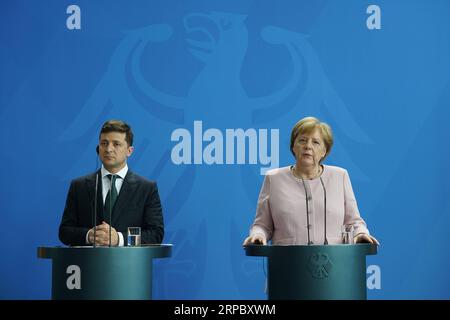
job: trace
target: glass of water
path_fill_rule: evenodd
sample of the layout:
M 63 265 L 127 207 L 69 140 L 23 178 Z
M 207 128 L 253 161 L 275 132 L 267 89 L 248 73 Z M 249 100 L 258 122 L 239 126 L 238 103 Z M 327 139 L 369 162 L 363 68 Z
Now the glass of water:
M 141 244 L 141 228 L 139 227 L 128 227 L 128 232 L 127 245 L 130 246 L 140 246 Z
M 345 244 L 354 244 L 354 227 L 351 225 L 343 225 L 341 226 L 342 242 Z

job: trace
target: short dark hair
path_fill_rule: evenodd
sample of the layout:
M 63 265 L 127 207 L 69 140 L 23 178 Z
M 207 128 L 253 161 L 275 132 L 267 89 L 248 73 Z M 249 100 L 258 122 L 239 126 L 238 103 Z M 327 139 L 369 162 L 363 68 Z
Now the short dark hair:
M 126 123 L 124 121 L 118 120 L 107 120 L 103 125 L 100 131 L 100 133 L 99 138 L 103 133 L 116 132 L 125 133 L 125 139 L 129 146 L 133 146 L 133 133 L 130 126 Z

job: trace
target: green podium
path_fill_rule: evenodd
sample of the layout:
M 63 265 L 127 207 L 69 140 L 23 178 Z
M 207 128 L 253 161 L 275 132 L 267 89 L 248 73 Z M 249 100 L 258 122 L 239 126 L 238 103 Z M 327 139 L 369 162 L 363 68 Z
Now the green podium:
M 304 245 L 274 246 L 250 245 L 245 247 L 246 256 L 261 256 L 268 257 L 268 300 L 274 300 L 280 299 L 295 300 L 367 300 L 366 273 L 366 255 L 376 255 L 378 246 L 370 244 L 341 244 L 339 245 Z
M 70 299 L 139 300 L 147 300 L 152 299 L 152 259 L 170 257 L 172 250 L 172 245 L 165 244 L 161 245 L 145 245 L 137 247 L 38 247 L 38 258 L 52 259 L 52 299 Z

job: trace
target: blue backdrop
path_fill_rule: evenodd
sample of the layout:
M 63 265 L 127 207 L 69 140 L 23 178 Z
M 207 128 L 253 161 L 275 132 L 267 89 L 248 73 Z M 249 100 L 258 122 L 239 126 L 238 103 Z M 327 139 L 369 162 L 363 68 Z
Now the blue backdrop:
M 51 282 L 51 262 L 36 258 L 36 247 L 60 245 L 57 233 L 70 180 L 95 170 L 99 166 L 95 151 L 99 128 L 106 119 L 119 118 L 129 122 L 135 131 L 135 152 L 128 164 L 133 170 L 159 183 L 166 225 L 165 243 L 174 243 L 173 258 L 156 262 L 155 299 L 265 299 L 263 259 L 245 257 L 241 244 L 253 219 L 265 168 L 293 164 L 289 143 L 290 130 L 297 120 L 311 114 L 332 125 L 336 143 L 326 163 L 348 168 L 361 213 L 381 245 L 378 256 L 368 257 L 368 263 L 381 269 L 381 288 L 368 290 L 371 299 L 450 299 L 450 255 L 446 244 L 450 221 L 449 181 L 450 51 L 450 2 L 418 0 L 210 1 L 8 1 L 0 3 L 0 156 L 2 160 L 0 213 L 2 217 L 0 279 L 0 299 L 49 299 Z M 232 147 L 226 134 L 244 129 L 250 138 L 245 146 Z M 379 12 L 368 10 L 373 3 L 379 7 Z

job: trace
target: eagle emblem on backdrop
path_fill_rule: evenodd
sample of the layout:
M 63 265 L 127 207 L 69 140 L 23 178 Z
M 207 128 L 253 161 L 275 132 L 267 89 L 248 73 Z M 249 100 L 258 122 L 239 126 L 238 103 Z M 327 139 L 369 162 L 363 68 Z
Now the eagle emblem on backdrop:
M 261 179 L 258 168 L 248 165 L 221 166 L 195 165 L 173 165 L 170 155 L 173 144 L 170 140 L 171 132 L 177 128 L 191 128 L 194 120 L 202 120 L 205 126 L 217 128 L 286 128 L 302 115 L 313 114 L 320 115 L 323 109 L 334 118 L 344 133 L 357 142 L 370 144 L 370 139 L 355 121 L 326 76 L 314 48 L 310 44 L 308 35 L 273 26 L 265 26 L 256 34 L 249 34 L 244 15 L 224 12 L 188 13 L 178 28 L 167 24 L 154 24 L 123 32 L 123 37 L 113 52 L 105 72 L 100 81 L 63 134 L 61 140 L 66 141 L 77 139 L 99 128 L 104 119 L 117 118 L 129 122 L 135 132 L 135 153 L 130 160 L 131 169 L 158 182 L 164 211 L 166 228 L 165 243 L 174 243 L 173 258 L 161 263 L 171 266 L 158 269 L 157 290 L 154 296 L 178 298 L 206 297 L 215 298 L 205 283 L 219 286 L 235 283 L 241 292 L 245 292 L 243 279 L 261 271 L 260 265 L 245 258 L 239 248 L 248 228 L 247 222 L 243 223 L 243 215 L 253 217 Z M 268 46 L 275 46 L 284 49 L 290 75 L 284 84 L 263 96 L 250 96 L 240 80 L 248 51 L 249 37 L 259 37 Z M 99 140 L 93 134 L 85 150 L 67 174 L 67 178 L 85 174 L 85 168 L 92 167 L 92 153 Z M 329 271 L 330 262 L 322 255 L 309 260 L 313 274 L 323 278 Z M 174 295 L 172 288 L 185 283 L 191 291 Z M 177 56 L 171 63 L 166 63 L 168 58 Z M 354 173 L 364 178 L 362 172 Z M 218 277 L 216 269 L 222 270 Z

